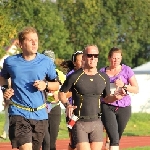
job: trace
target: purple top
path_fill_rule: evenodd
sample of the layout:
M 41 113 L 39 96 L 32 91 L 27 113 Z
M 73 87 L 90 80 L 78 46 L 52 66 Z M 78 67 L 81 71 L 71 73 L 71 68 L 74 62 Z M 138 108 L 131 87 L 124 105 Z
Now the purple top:
M 130 67 L 123 64 L 122 63 L 122 68 L 119 74 L 116 75 L 112 77 L 108 77 L 110 78 L 110 83 L 114 83 L 115 80 L 119 78 L 121 78 L 121 79 L 125 84 L 129 84 L 129 80 L 134 74 L 134 73 Z M 127 96 L 125 96 L 120 100 L 116 101 L 110 104 L 112 105 L 122 107 L 130 106 L 131 104 L 131 98 L 128 94 Z M 100 72 L 102 72 L 106 73 L 106 67 L 104 67 L 100 69 Z
M 74 69 L 72 70 L 66 74 L 66 78 L 67 77 L 73 73 L 74 72 L 76 71 Z M 71 105 L 72 103 L 72 97 L 69 97 L 68 100 Z

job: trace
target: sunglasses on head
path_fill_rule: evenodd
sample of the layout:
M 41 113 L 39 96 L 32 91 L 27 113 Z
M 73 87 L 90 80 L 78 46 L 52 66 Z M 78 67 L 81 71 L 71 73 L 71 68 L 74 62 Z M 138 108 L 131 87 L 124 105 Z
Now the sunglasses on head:
M 99 54 L 86 54 L 88 58 L 90 58 L 95 57 L 93 58 L 98 58 Z
M 74 52 L 74 56 L 76 54 L 83 54 L 83 51 L 78 51 Z
M 77 51 L 73 53 L 72 57 L 72 61 L 75 62 L 75 59 L 78 54 L 83 54 L 83 51 Z

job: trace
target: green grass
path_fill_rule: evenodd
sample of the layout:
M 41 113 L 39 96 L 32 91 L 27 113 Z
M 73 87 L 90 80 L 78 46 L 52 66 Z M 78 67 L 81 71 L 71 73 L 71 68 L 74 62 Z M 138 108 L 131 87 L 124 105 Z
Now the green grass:
M 130 120 L 127 125 L 123 135 L 132 136 L 149 136 L 150 134 L 149 126 L 150 124 L 150 114 L 144 113 L 133 113 L 130 119 Z
M 132 136 L 150 136 L 149 123 L 150 125 L 150 114 L 142 113 L 133 113 L 129 122 L 128 123 L 123 135 Z M 68 137 L 68 131 L 66 125 L 65 116 L 64 112 L 61 119 L 59 134 L 58 135 L 58 139 L 67 139 Z M 1 134 L 3 130 L 4 120 L 4 113 L 0 113 L 0 134 Z M 4 142 L 9 140 L 1 140 L 0 138 L 0 142 Z M 136 150 L 140 150 L 143 148 L 139 148 Z M 146 150 L 145 148 L 142 150 Z M 129 148 L 128 150 L 130 150 Z M 133 148 L 132 150 L 134 150 Z
M 61 118 L 61 122 L 59 128 L 58 139 L 68 139 L 69 138 L 68 133 L 67 125 L 66 124 L 66 119 L 64 111 Z
M 135 147 L 137 148 L 133 148 L 121 149 L 124 150 L 150 150 L 150 147 Z
M 3 131 L 3 129 L 5 117 L 3 112 L 1 113 L 0 114 L 0 135 Z

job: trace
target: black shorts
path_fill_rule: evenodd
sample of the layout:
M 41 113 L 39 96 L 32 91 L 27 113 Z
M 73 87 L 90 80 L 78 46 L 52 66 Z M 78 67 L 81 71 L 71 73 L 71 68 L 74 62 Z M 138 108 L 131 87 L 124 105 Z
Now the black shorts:
M 12 148 L 18 148 L 26 143 L 32 143 L 32 146 L 33 150 L 40 150 L 41 145 L 45 134 L 45 129 L 47 126 L 47 120 L 41 120 L 27 119 L 22 116 L 16 115 L 12 116 L 10 116 L 9 121 L 9 138 L 11 142 Z

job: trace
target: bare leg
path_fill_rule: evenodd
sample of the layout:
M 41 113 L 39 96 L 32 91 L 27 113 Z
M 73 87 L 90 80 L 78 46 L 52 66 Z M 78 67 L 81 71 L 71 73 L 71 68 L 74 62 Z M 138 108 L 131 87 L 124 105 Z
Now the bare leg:
M 76 149 L 71 148 L 68 144 L 68 150 L 78 150 L 75 148 Z
M 106 134 L 106 140 L 105 149 L 108 150 L 109 150 L 110 145 L 110 141 L 107 133 Z
M 83 143 L 78 143 L 77 146 L 77 150 L 91 150 L 90 145 L 90 143 L 86 142 L 81 142 Z
M 103 145 L 103 142 L 92 142 L 91 145 L 91 150 L 101 150 Z
M 19 150 L 32 150 L 32 143 L 25 143 L 25 144 L 19 147 Z
M 110 146 L 110 150 L 119 150 L 119 146 Z

